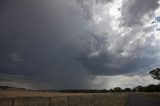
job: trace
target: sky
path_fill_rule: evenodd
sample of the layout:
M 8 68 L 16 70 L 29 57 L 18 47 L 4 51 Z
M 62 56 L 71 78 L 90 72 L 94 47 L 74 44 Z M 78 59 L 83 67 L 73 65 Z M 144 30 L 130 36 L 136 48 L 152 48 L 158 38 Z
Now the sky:
M 28 0 L 0 0 L 0 85 L 16 86 L 34 89 L 102 89 L 104 88 L 109 89 L 115 87 L 134 87 L 140 85 L 145 86 L 151 84 L 157 84 L 160 82 L 151 77 L 148 72 L 160 66 L 160 0 Z

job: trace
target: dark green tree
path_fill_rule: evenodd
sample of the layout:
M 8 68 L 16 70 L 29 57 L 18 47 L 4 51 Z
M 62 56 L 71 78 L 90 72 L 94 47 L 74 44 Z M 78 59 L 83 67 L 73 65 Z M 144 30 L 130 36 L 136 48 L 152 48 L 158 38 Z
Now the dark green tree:
M 125 88 L 124 91 L 127 92 L 131 92 L 131 88 Z
M 121 92 L 123 90 L 119 87 L 115 87 L 114 90 L 116 92 Z
M 143 87 L 142 86 L 138 86 L 136 87 L 138 92 L 142 92 L 143 91 Z

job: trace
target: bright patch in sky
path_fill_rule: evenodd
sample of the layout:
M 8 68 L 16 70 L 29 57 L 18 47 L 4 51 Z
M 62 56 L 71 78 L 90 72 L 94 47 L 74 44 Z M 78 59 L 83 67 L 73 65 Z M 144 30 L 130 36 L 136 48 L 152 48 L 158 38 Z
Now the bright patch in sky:
M 157 53 L 153 54 L 149 54 L 154 48 L 158 48 L 160 47 L 159 38 L 159 31 L 157 31 L 160 27 L 160 20 L 159 11 L 158 13 L 159 8 L 155 9 L 155 14 L 156 15 L 152 17 L 148 16 L 151 14 L 147 13 L 143 13 L 144 11 L 140 7 L 136 7 L 136 2 L 137 2 L 137 6 L 139 1 L 132 1 L 131 3 L 126 0 L 116 0 L 116 1 L 106 4 L 102 4 L 94 5 L 94 10 L 93 8 L 94 13 L 93 17 L 94 21 L 96 24 L 89 23 L 90 28 L 94 34 L 95 32 L 96 36 L 98 36 L 104 38 L 105 42 L 103 46 L 99 49 L 94 49 L 90 55 L 88 56 L 91 57 L 94 55 L 94 58 L 99 56 L 102 51 L 105 52 L 110 53 L 114 58 L 110 63 L 106 63 L 105 66 L 107 67 L 114 68 L 118 68 L 127 67 L 126 64 L 127 64 L 133 60 L 140 59 L 148 58 L 152 58 L 159 59 L 154 57 L 160 56 L 159 55 L 159 48 L 158 50 L 156 49 Z M 108 76 L 104 77 L 100 76 L 96 77 L 95 82 L 95 83 L 99 83 L 101 82 L 105 83 L 105 79 L 106 80 L 107 86 L 111 88 L 112 87 L 120 86 L 129 87 L 133 87 L 139 85 L 147 85 L 153 83 L 157 84 L 158 80 L 157 82 L 148 75 L 144 76 L 135 75 L 130 77 L 123 75 L 119 75 L 121 76 Z M 146 72 L 147 67 L 144 65 L 142 69 L 137 69 L 136 71 L 140 70 L 146 73 L 145 70 Z M 151 69 L 151 67 L 155 67 L 158 64 L 150 64 L 149 69 Z M 147 10 L 154 8 L 155 7 L 143 7 Z M 154 19 L 157 22 L 153 24 L 155 25 L 150 24 Z M 122 8 L 122 4 L 125 2 L 127 3 Z M 133 14 L 129 12 L 132 11 L 137 13 L 137 14 Z M 134 25 L 132 26 L 127 26 L 127 24 L 131 24 L 130 23 Z M 152 50 L 151 51 L 147 51 L 146 47 L 147 48 Z M 137 11 L 137 8 L 141 9 Z M 157 14 L 159 16 L 155 17 Z M 135 6 L 134 8 L 131 6 Z M 128 2 L 129 6 L 127 4 Z M 139 15 L 140 12 L 141 15 Z M 149 40 L 152 39 L 151 41 Z
M 96 85 L 100 84 L 101 85 L 96 87 L 99 89 L 101 88 L 101 87 L 109 89 L 111 88 L 120 87 L 124 88 L 129 87 L 133 88 L 134 87 L 141 85 L 142 86 L 146 86 L 150 84 L 159 84 L 159 81 L 158 80 L 154 80 L 150 75 L 143 75 L 139 74 L 141 75 L 132 75 L 130 76 L 124 75 L 108 76 L 99 76 L 95 77 L 95 79 L 93 81 L 94 84 Z

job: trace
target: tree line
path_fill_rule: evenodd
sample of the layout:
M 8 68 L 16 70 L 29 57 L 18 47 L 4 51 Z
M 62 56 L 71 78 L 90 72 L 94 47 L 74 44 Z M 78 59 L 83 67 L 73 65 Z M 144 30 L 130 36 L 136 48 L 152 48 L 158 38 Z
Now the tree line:
M 160 92 L 160 84 L 156 85 L 152 84 L 150 85 L 143 87 L 145 86 L 139 86 L 132 88 L 125 88 L 123 89 L 119 87 L 116 87 L 112 89 L 107 90 L 107 89 L 96 90 L 88 89 L 83 89 L 77 90 L 71 89 L 73 90 L 69 89 L 71 90 L 62 90 L 59 92 L 73 93 L 105 93 L 112 92 L 110 93 L 119 92 Z
M 160 92 L 160 84 L 156 85 L 153 84 L 146 86 L 138 86 L 131 89 L 132 88 L 128 88 L 122 89 L 119 87 L 113 88 L 115 89 L 111 89 L 108 91 L 113 92 Z

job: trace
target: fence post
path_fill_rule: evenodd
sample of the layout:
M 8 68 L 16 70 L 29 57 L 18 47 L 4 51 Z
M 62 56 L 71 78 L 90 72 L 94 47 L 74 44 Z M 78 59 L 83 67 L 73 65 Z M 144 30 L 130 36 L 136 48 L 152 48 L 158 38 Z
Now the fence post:
M 82 104 L 82 97 L 80 95 L 80 101 Z
M 15 102 L 15 98 L 12 98 L 11 106 L 14 106 Z
M 70 96 L 67 97 L 68 106 L 70 106 L 69 101 L 70 103 Z
M 48 98 L 48 106 L 51 106 L 51 98 Z
M 93 106 L 95 106 L 95 94 L 93 94 Z

